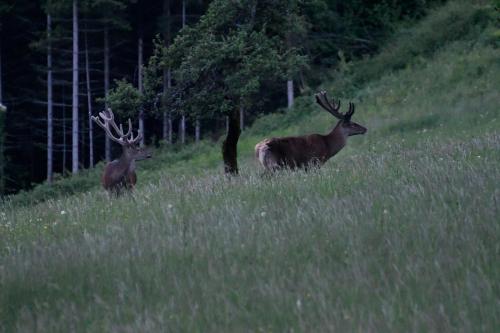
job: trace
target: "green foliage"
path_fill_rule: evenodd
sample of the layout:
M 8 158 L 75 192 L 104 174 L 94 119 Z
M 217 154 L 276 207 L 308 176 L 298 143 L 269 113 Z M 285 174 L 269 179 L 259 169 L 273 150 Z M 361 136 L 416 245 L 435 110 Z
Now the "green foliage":
M 349 59 L 377 51 L 379 47 L 403 19 L 407 21 L 423 17 L 432 4 L 444 3 L 444 0 L 380 0 L 370 1 L 356 0 L 352 1 L 334 0 L 309 0 L 304 2 L 304 13 L 311 25 L 308 46 L 313 59 L 317 64 L 330 65 L 338 64 L 337 53 L 342 50 Z
M 3 2 L 1 3 L 0 4 L 0 18 L 5 15 L 9 13 L 11 10 L 13 6 L 12 4 L 8 4 Z M 2 24 L 0 20 L 0 32 L 2 29 Z
M 207 12 L 195 26 L 183 29 L 170 47 L 163 52 L 163 66 L 172 68 L 176 84 L 168 93 L 167 100 L 172 109 L 185 112 L 192 116 L 207 117 L 216 114 L 226 114 L 235 110 L 241 105 L 247 106 L 255 104 L 266 87 L 280 81 L 284 81 L 286 76 L 295 73 L 305 64 L 305 58 L 299 55 L 298 49 L 286 46 L 286 37 L 287 19 L 283 17 L 288 1 L 269 1 L 231 2 L 216 0 L 211 3 Z
M 67 14 L 71 12 L 72 6 L 73 1 L 61 0 L 46 0 L 42 2 L 42 8 L 45 10 L 46 14 L 57 15 L 62 15 Z
M 7 200 L 13 205 L 18 206 L 25 206 L 34 205 L 38 203 L 52 199 L 61 198 L 68 196 L 88 192 L 86 191 L 95 190 L 100 184 L 100 175 L 97 171 L 102 169 L 103 164 L 99 164 L 96 169 L 90 169 L 82 171 L 81 175 L 74 177 L 68 174 L 64 175 L 58 174 L 54 174 L 54 182 L 50 184 L 45 183 L 36 185 L 32 190 L 26 191 L 21 191 L 11 198 L 4 198 Z
M 428 58 L 443 48 L 458 40 L 469 44 L 463 47 L 472 47 L 476 42 L 489 43 L 490 36 L 478 33 L 492 25 L 492 18 L 486 7 L 463 1 L 453 1 L 431 12 L 429 16 L 424 18 L 411 29 L 403 28 L 390 38 L 377 56 L 354 62 L 345 62 L 332 78 L 335 91 L 341 91 L 347 94 L 351 94 L 368 82 L 374 80 L 389 71 L 397 71 L 415 65 L 424 65 Z
M 85 13 L 91 13 L 98 14 L 102 23 L 110 28 L 122 30 L 130 30 L 130 24 L 125 14 L 128 8 L 128 5 L 135 2 L 135 0 L 84 0 L 80 3 Z
M 114 113 L 118 114 L 121 118 L 129 118 L 134 119 L 138 117 L 139 111 L 142 105 L 142 97 L 138 89 L 134 87 L 131 83 L 127 82 L 125 78 L 121 80 L 115 80 L 115 86 L 109 91 L 107 99 L 107 103 Z M 99 99 L 99 101 L 104 102 L 104 99 Z
M 165 109 L 165 103 L 161 103 L 161 108 L 159 104 L 159 98 L 165 98 L 163 92 L 166 87 L 162 86 L 167 84 L 164 80 L 164 72 L 165 68 L 161 65 L 164 48 L 163 42 L 158 35 L 153 41 L 154 46 L 153 49 L 153 53 L 149 59 L 147 66 L 143 66 L 143 105 L 148 112 L 158 115 L 159 112 L 169 111 Z
M 493 15 L 495 18 L 497 23 L 493 33 L 494 37 L 495 36 L 497 40 L 497 43 L 499 39 L 500 41 L 500 0 L 494 0 L 493 3 Z

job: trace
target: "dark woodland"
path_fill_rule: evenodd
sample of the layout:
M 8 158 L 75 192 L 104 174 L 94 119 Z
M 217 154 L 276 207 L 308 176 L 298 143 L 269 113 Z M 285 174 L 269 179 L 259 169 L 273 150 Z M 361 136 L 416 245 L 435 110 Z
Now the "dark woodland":
M 17 0 L 0 2 L 1 76 L 1 103 L 7 107 L 0 133 L 4 136 L 2 166 L 2 194 L 8 194 L 29 188 L 52 177 L 47 173 L 47 71 L 47 52 L 49 42 L 52 50 L 53 110 L 53 174 L 71 174 L 72 164 L 72 23 L 71 0 L 39 1 Z M 230 1 L 176 1 L 172 0 L 102 1 L 78 1 L 78 74 L 78 108 L 79 112 L 78 169 L 85 169 L 106 158 L 104 135 L 99 129 L 93 133 L 93 157 L 89 153 L 89 104 L 94 115 L 105 108 L 105 34 L 108 34 L 109 64 L 109 89 L 117 88 L 118 80 L 124 80 L 136 88 L 139 82 L 138 39 L 142 37 L 143 63 L 146 67 L 158 42 L 175 48 L 167 56 L 174 66 L 184 66 L 182 58 L 195 47 L 191 42 L 173 43 L 183 26 L 196 26 L 187 35 L 195 33 L 193 42 L 202 37 L 207 26 L 218 24 L 207 17 L 205 26 L 196 24 L 211 5 L 216 15 L 214 19 L 238 27 L 238 15 L 230 16 L 227 9 L 237 6 Z M 257 9 L 270 14 L 257 16 L 263 21 L 257 23 L 277 30 L 267 33 L 284 39 L 296 52 L 297 58 L 284 68 L 269 67 L 254 76 L 261 76 L 268 69 L 290 73 L 295 84 L 292 88 L 296 96 L 306 87 L 313 87 L 318 84 L 327 68 L 335 68 L 340 60 L 358 58 L 376 51 L 383 40 L 401 21 L 417 19 L 425 14 L 434 1 L 395 1 L 381 0 L 348 2 L 333 0 L 283 1 L 273 2 L 256 2 Z M 167 140 L 160 112 L 144 112 L 145 142 L 157 146 L 165 138 L 168 143 L 181 144 L 201 139 L 216 139 L 225 133 L 224 113 L 208 112 L 204 115 L 172 113 L 171 129 Z M 238 96 L 248 96 L 248 108 L 252 109 L 244 119 L 249 123 L 259 114 L 272 112 L 287 105 L 286 77 L 276 75 L 255 103 L 255 91 L 238 92 Z M 210 99 L 214 108 L 225 108 L 212 91 L 181 90 L 174 80 L 169 103 L 141 100 L 138 106 L 149 111 L 154 108 L 195 109 L 197 101 Z M 127 100 L 122 100 L 120 104 L 124 110 L 132 104 Z M 48 14 L 51 15 L 51 37 L 48 37 Z M 187 117 L 184 135 L 180 120 Z M 196 54 L 200 61 L 208 54 Z M 178 97 L 189 93 L 190 100 Z M 131 115 L 137 120 L 136 108 Z M 116 156 L 118 152 L 112 150 L 111 155 Z

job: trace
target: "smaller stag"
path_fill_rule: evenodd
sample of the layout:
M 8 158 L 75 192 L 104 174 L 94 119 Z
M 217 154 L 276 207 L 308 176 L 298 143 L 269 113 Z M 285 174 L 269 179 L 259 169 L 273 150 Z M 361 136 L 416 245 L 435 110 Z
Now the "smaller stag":
M 148 148 L 137 146 L 143 136 L 140 131 L 134 139 L 131 120 L 128 120 L 128 132 L 124 135 L 122 125 L 118 126 L 115 122 L 113 112 L 109 108 L 106 112 L 100 112 L 99 117 L 93 116 L 92 120 L 96 122 L 99 126 L 105 130 L 106 134 L 109 138 L 122 146 L 122 154 L 119 158 L 108 163 L 105 167 L 102 177 L 102 185 L 110 193 L 120 194 L 124 189 L 131 190 L 135 186 L 137 179 L 135 171 L 135 161 L 146 159 L 151 157 L 151 152 Z M 117 135 L 112 134 L 111 127 L 115 131 Z
M 326 135 L 314 134 L 302 136 L 286 137 L 266 139 L 262 141 L 255 146 L 256 157 L 266 170 L 271 171 L 284 168 L 294 169 L 298 168 L 302 168 L 306 169 L 312 166 L 318 167 L 322 165 L 341 150 L 346 145 L 347 139 L 350 136 L 366 133 L 368 129 L 350 120 L 354 112 L 354 104 L 349 102 L 349 111 L 343 114 L 339 112 L 340 108 L 340 101 L 331 103 L 328 99 L 325 92 L 323 91 L 315 95 L 317 103 L 324 109 L 338 119 L 336 126 Z

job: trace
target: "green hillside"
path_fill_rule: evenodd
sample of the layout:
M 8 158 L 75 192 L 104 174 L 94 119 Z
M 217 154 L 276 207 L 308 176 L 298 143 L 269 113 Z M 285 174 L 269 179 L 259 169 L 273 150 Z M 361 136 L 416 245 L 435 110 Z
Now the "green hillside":
M 265 137 L 328 131 L 336 121 L 316 106 L 310 91 L 298 99 L 293 110 L 262 117 L 244 133 L 239 145 L 241 176 L 230 178 L 221 174 L 220 145 L 208 141 L 182 149 L 160 149 L 153 160 L 138 165 L 139 186 L 133 195 L 110 200 L 97 183 L 101 167 L 80 176 L 59 181 L 52 188 L 44 185 L 0 203 L 0 329 L 26 331 L 173 331 L 228 332 L 251 331 L 279 332 L 372 331 L 494 331 L 500 327 L 500 67 L 499 40 L 493 8 L 482 2 L 455 1 L 437 9 L 413 27 L 403 27 L 375 57 L 343 64 L 322 88 L 337 97 L 357 103 L 353 120 L 369 128 L 367 135 L 350 138 L 349 145 L 317 172 L 284 172 L 265 178 L 253 157 L 253 146 Z

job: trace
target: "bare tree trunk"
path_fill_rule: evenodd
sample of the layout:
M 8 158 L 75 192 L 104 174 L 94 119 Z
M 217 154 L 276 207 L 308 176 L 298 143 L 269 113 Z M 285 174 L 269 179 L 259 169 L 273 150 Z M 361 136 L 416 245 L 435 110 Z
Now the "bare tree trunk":
M 0 105 L 3 105 L 3 90 L 2 67 L 2 58 L 1 49 L 2 51 L 1 44 L 1 38 L 0 39 Z M 1 37 L 1 34 L 0 36 Z
M 91 169 L 94 165 L 93 144 L 93 134 L 92 111 L 92 101 L 90 81 L 89 59 L 87 33 L 85 33 L 85 56 L 86 84 L 87 92 L 88 114 L 88 122 L 89 130 L 88 134 L 89 142 L 89 165 Z
M 185 144 L 186 128 L 186 119 L 184 113 L 181 117 L 180 124 L 179 123 L 180 138 L 181 144 Z M 185 28 L 186 24 L 186 1 L 184 0 L 182 2 L 182 28 Z
M 79 156 L 78 147 L 79 149 L 78 140 L 79 139 L 78 132 L 78 127 L 79 123 L 78 114 L 78 97 L 78 70 L 79 72 L 78 63 L 78 53 L 79 49 L 78 42 L 78 0 L 73 0 L 73 87 L 72 110 L 72 173 L 75 174 L 78 172 L 79 162 L 78 158 Z
M 186 0 L 183 0 L 182 3 L 182 27 L 183 29 L 186 25 Z
M 104 29 L 104 86 L 105 106 L 105 110 L 107 110 L 109 106 L 107 100 L 109 91 L 110 83 L 110 59 L 109 36 L 109 29 L 107 24 Z M 111 161 L 111 142 L 108 136 L 105 134 L 105 159 L 107 162 Z
M 86 130 L 88 130 L 84 127 L 86 126 L 85 118 L 83 116 L 82 122 L 78 124 L 80 124 L 79 130 L 79 134 L 80 138 L 79 139 L 80 145 L 79 149 L 82 153 L 82 159 L 78 161 L 80 162 L 80 167 L 85 168 L 85 162 L 86 142 Z
M 165 103 L 163 106 L 164 109 L 163 114 L 163 138 L 168 144 L 172 144 L 172 122 L 171 115 L 170 111 L 167 110 L 167 106 Z M 164 99 L 165 99 L 167 92 L 167 90 L 171 88 L 171 73 L 170 69 L 165 69 L 164 72 L 163 93 Z
M 195 124 L 195 142 L 198 143 L 200 141 L 201 133 L 200 134 L 201 130 L 200 121 L 199 119 L 196 119 Z
M 170 42 L 170 23 L 171 18 L 170 5 L 170 0 L 163 0 L 163 13 L 165 20 L 166 25 L 164 28 L 164 38 L 165 46 L 168 47 Z M 170 144 L 172 143 L 171 138 L 172 137 L 171 130 L 171 120 L 170 113 L 167 109 L 167 107 L 164 103 L 163 108 L 164 108 L 163 115 L 163 138 L 166 142 Z M 170 69 L 165 69 L 163 73 L 163 92 L 164 102 L 166 95 L 167 91 L 171 86 L 171 74 Z
M 185 116 L 183 115 L 182 114 L 181 119 L 179 124 L 180 140 L 181 144 L 185 144 L 186 125 L 186 123 Z
M 65 105 L 66 101 L 64 89 L 63 87 L 63 101 L 62 114 L 63 112 L 62 118 L 62 122 L 63 122 L 62 126 L 63 134 L 63 160 L 62 164 L 63 164 L 62 170 L 63 174 L 65 173 L 67 169 L 66 164 L 67 166 L 67 142 L 66 121 L 66 109 Z
M 53 179 L 53 101 L 52 62 L 51 31 L 52 28 L 51 15 L 47 13 L 47 181 L 50 185 Z
M 138 40 L 138 89 L 140 94 L 144 93 L 143 92 L 143 76 L 142 72 L 143 60 L 143 40 L 142 33 L 141 33 Z M 139 112 L 139 130 L 142 134 L 141 143 L 140 141 L 142 147 L 144 144 L 145 139 L 144 128 L 144 109 L 141 105 Z
M 163 110 L 162 133 L 162 137 L 165 142 L 168 142 L 168 113 L 166 109 L 166 107 L 167 107 L 165 102 L 167 90 L 167 79 L 168 81 L 167 75 L 167 71 L 168 70 L 164 69 L 163 74 L 163 100 L 162 104 Z
M 245 126 L 244 119 L 244 110 L 243 106 L 240 105 L 239 111 L 240 123 L 240 129 L 243 130 Z
M 237 144 L 241 133 L 239 116 L 239 112 L 235 109 L 228 117 L 228 129 L 226 138 L 223 143 L 222 147 L 222 151 L 224 163 L 224 170 L 226 174 L 230 174 L 234 175 L 238 174 L 237 151 Z
M 2 61 L 1 52 L 2 54 L 1 33 L 0 35 L 0 197 L 5 191 L 5 182 L 4 171 L 5 165 L 4 150 L 5 130 L 6 110 L 3 104 L 2 83 Z M 1 28 L 0 31 L 1 32 Z
M 287 82 L 287 93 L 288 107 L 289 109 L 293 107 L 294 99 L 294 83 L 292 79 L 289 79 Z
M 173 129 L 172 116 L 170 111 L 168 111 L 167 116 L 168 136 L 168 143 L 171 144 L 173 143 Z M 171 75 L 171 71 L 169 68 L 167 71 L 167 88 L 171 88 L 172 84 Z

